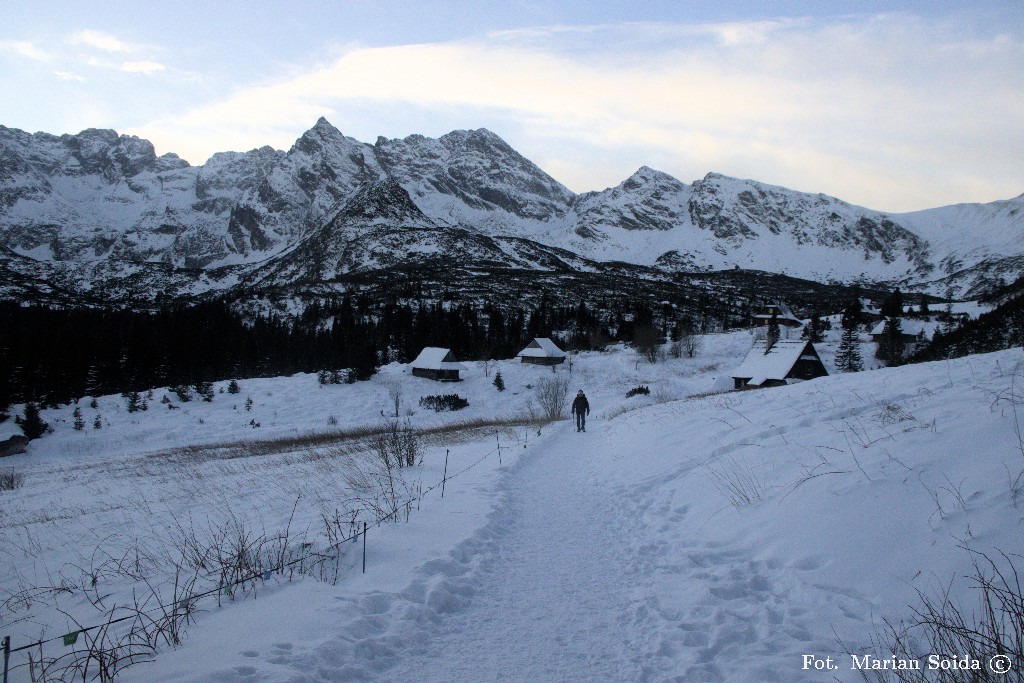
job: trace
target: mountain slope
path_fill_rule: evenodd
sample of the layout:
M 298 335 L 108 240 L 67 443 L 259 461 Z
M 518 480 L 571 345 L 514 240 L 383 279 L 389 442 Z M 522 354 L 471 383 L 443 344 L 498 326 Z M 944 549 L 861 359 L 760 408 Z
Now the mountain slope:
M 430 261 L 542 269 L 541 263 L 620 261 L 677 273 L 738 268 L 763 270 L 822 281 L 887 282 L 945 292 L 975 290 L 1019 275 L 1024 261 L 1024 197 L 985 205 L 965 205 L 904 214 L 885 214 L 831 198 L 711 173 L 689 185 L 645 166 L 614 188 L 575 195 L 488 130 L 454 131 L 435 140 L 418 135 L 368 144 L 348 138 L 322 118 L 286 152 L 268 148 L 216 154 L 203 166 L 193 167 L 171 153 L 158 157 L 149 141 L 98 129 L 60 137 L 0 127 L 0 243 L 24 280 L 37 262 L 37 279 L 83 293 L 127 289 L 143 270 L 145 284 L 179 297 L 193 291 L 277 281 L 315 283 L 341 274 Z M 530 240 L 539 259 L 523 258 L 508 240 Z M 551 248 L 576 254 L 568 262 Z

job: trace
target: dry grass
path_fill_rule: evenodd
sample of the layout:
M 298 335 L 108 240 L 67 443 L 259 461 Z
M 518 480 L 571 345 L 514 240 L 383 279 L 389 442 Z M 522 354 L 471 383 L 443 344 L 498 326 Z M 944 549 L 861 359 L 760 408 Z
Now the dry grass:
M 349 445 L 353 451 L 362 448 L 367 442 L 388 432 L 388 426 L 384 424 L 347 429 L 319 431 L 259 440 L 225 442 L 187 446 L 149 454 L 149 458 L 162 460 L 175 459 L 194 464 L 214 460 L 224 460 L 286 453 L 314 451 L 324 447 L 342 447 Z M 427 444 L 459 442 L 476 437 L 480 431 L 539 425 L 542 421 L 523 416 L 514 416 L 489 419 L 480 418 L 464 421 L 434 425 L 414 430 Z

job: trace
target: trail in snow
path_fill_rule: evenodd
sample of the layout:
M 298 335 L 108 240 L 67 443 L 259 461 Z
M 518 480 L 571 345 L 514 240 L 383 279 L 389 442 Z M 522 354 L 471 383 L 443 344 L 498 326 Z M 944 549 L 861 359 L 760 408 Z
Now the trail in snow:
M 633 520 L 617 515 L 610 503 L 610 491 L 588 470 L 588 458 L 600 437 L 600 430 L 576 435 L 567 424 L 558 427 L 563 433 L 549 447 L 524 459 L 514 474 L 506 479 L 505 497 L 492 523 L 501 533 L 500 541 L 476 570 L 468 605 L 450 614 L 436 634 L 386 674 L 387 679 L 433 681 L 472 680 L 546 681 L 563 680 L 642 680 L 644 641 L 639 639 L 636 590 L 642 569 L 629 547 L 628 537 Z
M 576 434 L 568 423 L 548 427 L 558 431 L 544 447 L 525 454 L 501 476 L 496 493 L 500 498 L 485 525 L 460 544 L 445 558 L 424 563 L 412 585 L 398 593 L 380 592 L 340 600 L 331 612 L 355 615 L 349 623 L 332 627 L 332 635 L 316 644 L 270 652 L 265 661 L 276 671 L 267 679 L 257 667 L 238 667 L 231 673 L 222 670 L 211 680 L 260 681 L 264 680 L 317 681 L 725 681 L 753 671 L 761 681 L 792 681 L 793 667 L 779 665 L 778 657 L 795 662 L 805 647 L 822 647 L 809 633 L 792 567 L 752 560 L 749 548 L 699 538 L 687 504 L 679 504 L 675 485 L 663 489 L 664 476 L 639 477 L 619 486 L 607 479 L 609 460 L 621 460 L 615 470 L 636 459 L 635 436 L 622 421 L 593 424 L 589 433 Z M 671 480 L 699 467 L 699 461 L 679 453 Z
M 275 651 L 265 660 L 275 674 L 293 681 L 458 681 L 646 680 L 647 644 L 658 641 L 644 626 L 645 609 L 638 590 L 646 571 L 630 545 L 629 534 L 634 521 L 610 504 L 611 490 L 588 469 L 588 458 L 600 447 L 601 429 L 577 435 L 566 422 L 548 427 L 559 432 L 545 447 L 524 454 L 505 472 L 495 493 L 501 497 L 484 526 L 456 547 L 446 559 L 426 562 L 411 586 L 398 593 L 379 592 L 340 601 L 332 610 L 358 616 L 313 647 Z M 256 666 L 216 672 L 216 680 L 265 681 Z

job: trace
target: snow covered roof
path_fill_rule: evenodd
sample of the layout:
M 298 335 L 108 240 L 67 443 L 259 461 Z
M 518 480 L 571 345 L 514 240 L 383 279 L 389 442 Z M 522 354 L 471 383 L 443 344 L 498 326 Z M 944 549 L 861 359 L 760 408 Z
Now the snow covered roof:
M 516 356 L 525 357 L 565 358 L 565 354 L 550 338 L 535 338 Z
M 772 316 L 770 308 L 778 308 L 777 319 L 778 321 L 787 320 L 797 322 L 801 322 L 787 305 L 781 302 L 777 302 L 772 304 L 767 305 L 766 308 L 769 309 L 767 313 L 758 314 L 753 317 L 756 319 L 766 319 L 770 320 Z
M 903 334 L 916 336 L 923 331 L 926 337 L 931 337 L 939 323 L 934 321 L 917 319 L 900 318 L 900 326 Z M 884 331 L 886 320 L 880 320 L 870 331 L 870 335 L 882 335 Z
M 766 341 L 756 341 L 741 364 L 731 375 L 735 378 L 750 378 L 749 385 L 756 386 L 767 380 L 784 380 L 801 356 L 804 350 L 810 343 L 806 340 L 779 340 L 765 353 Z
M 451 353 L 450 349 L 437 347 L 425 347 L 412 363 L 413 368 L 432 370 L 468 370 L 465 366 L 455 360 Z

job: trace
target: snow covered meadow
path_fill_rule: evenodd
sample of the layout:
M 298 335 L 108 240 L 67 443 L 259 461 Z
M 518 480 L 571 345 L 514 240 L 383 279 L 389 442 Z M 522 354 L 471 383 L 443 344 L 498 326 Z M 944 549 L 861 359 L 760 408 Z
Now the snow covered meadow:
M 729 375 L 751 344 L 748 332 L 706 336 L 697 356 L 648 364 L 627 348 L 576 356 L 554 373 L 587 392 L 593 410 L 584 435 L 562 420 L 541 427 L 525 423 L 535 387 L 553 371 L 510 361 L 470 364 L 465 382 L 444 385 L 411 376 L 403 365 L 389 365 L 367 383 L 319 386 L 314 375 L 239 381 L 242 391 L 167 407 L 158 388 L 145 412 L 128 413 L 120 396 L 79 403 L 86 429 L 74 431 L 71 406 L 42 412 L 55 430 L 0 466 L 24 476 L 21 487 L 0 492 L 0 635 L 11 635 L 13 648 L 43 638 L 57 641 L 12 654 L 12 681 L 31 680 L 28 656 L 58 657 L 82 648 L 99 630 L 66 645 L 62 637 L 124 608 L 179 605 L 183 578 L 198 592 L 218 585 L 223 574 L 181 570 L 189 553 L 246 540 L 261 553 L 246 569 L 307 556 L 294 567 L 187 604 L 188 622 L 174 625 L 181 644 L 158 643 L 150 661 L 122 670 L 124 681 L 579 680 L 791 681 L 860 680 L 848 653 L 886 657 L 885 624 L 910 620 L 921 597 L 949 595 L 971 613 L 979 605 L 970 577 L 980 552 L 1000 562 L 1019 553 L 1024 456 L 1018 413 L 1024 370 L 1020 349 L 944 362 L 829 377 L 773 389 L 729 393 Z M 361 567 L 363 537 L 331 547 L 375 517 L 363 508 L 352 525 L 353 484 L 372 461 L 368 436 L 393 411 L 396 390 L 401 420 L 422 431 L 422 464 L 401 470 L 401 495 L 419 499 L 367 533 L 366 574 Z M 443 414 L 419 407 L 420 396 L 454 392 L 470 401 L 467 409 Z M 834 341 L 821 349 L 827 366 L 834 355 Z M 506 382 L 504 393 L 491 384 L 498 370 Z M 626 397 L 628 390 L 643 384 L 651 393 Z M 837 670 L 814 670 L 831 656 Z

